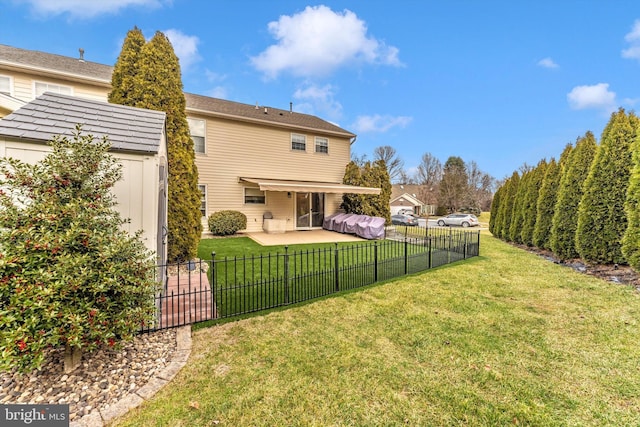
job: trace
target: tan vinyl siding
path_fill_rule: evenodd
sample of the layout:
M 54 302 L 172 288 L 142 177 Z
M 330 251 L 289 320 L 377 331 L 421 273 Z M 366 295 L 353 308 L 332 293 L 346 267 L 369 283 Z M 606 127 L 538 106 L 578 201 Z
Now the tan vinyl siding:
M 34 90 L 35 82 L 40 82 L 64 86 L 68 86 L 72 87 L 72 95 L 95 100 L 106 101 L 110 88 L 84 83 L 71 81 L 59 78 L 15 72 L 8 70 L 2 70 L 3 75 L 10 75 L 13 79 L 13 96 L 18 99 L 22 100 L 26 102 L 33 100 L 35 96 Z
M 291 132 L 286 129 L 269 127 L 215 118 L 207 118 L 207 153 L 195 156 L 199 174 L 199 182 L 215 184 L 209 186 L 208 201 L 209 213 L 226 209 L 239 210 L 247 215 L 248 222 L 247 231 L 258 231 L 262 229 L 262 217 L 265 211 L 271 211 L 274 217 L 287 219 L 287 229 L 294 230 L 295 202 L 294 194 L 289 198 L 286 192 L 267 192 L 265 205 L 244 204 L 244 185 L 237 181 L 241 177 L 269 178 L 287 180 L 334 182 L 342 182 L 346 165 L 350 159 L 350 141 L 346 138 L 338 138 L 309 132 L 303 133 L 297 130 L 292 133 L 303 134 L 307 137 L 307 151 L 291 150 Z M 337 210 L 341 201 L 341 195 L 326 194 L 326 214 L 329 215 Z M 316 136 L 328 137 L 330 149 L 329 153 L 315 154 L 314 140 Z
M 156 156 L 144 156 L 112 152 L 123 166 L 123 177 L 115 186 L 113 191 L 118 203 L 116 208 L 124 218 L 129 218 L 132 222 L 123 224 L 121 228 L 132 234 L 139 230 L 143 231 L 142 238 L 147 248 L 155 252 L 157 248 L 157 207 L 159 202 L 158 197 L 158 171 L 160 159 Z M 51 151 L 50 147 L 41 143 L 33 143 L 8 139 L 0 139 L 0 157 L 12 157 L 32 164 L 42 160 Z

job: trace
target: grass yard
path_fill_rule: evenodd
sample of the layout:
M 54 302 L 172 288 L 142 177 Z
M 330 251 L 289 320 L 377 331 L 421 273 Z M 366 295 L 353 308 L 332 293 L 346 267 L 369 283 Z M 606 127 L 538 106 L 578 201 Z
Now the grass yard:
M 114 424 L 121 426 L 327 426 L 465 425 L 482 426 L 511 425 L 559 426 L 640 426 L 640 294 L 633 288 L 609 283 L 554 264 L 482 234 L 481 257 L 284 310 L 194 331 L 192 355 L 183 370 L 156 396 Z

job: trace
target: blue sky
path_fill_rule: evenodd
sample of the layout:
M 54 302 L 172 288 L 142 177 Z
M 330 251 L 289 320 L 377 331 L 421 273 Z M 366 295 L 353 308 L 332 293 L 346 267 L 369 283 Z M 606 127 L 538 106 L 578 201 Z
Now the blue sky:
M 114 65 L 127 31 L 137 25 L 149 39 L 158 30 L 168 35 L 180 59 L 185 91 L 247 103 L 287 109 L 292 101 L 295 111 L 317 115 L 359 135 L 351 150 L 370 158 L 376 146 L 394 146 L 409 172 L 418 165 L 423 153 L 430 153 L 444 163 L 449 156 L 459 156 L 500 180 L 525 163 L 535 165 L 541 158 L 558 157 L 565 145 L 590 130 L 599 138 L 611 112 L 620 107 L 633 111 L 640 100 L 640 0 L 434 1 L 325 1 L 314 3 L 297 1 L 83 0 L 0 0 L 0 44 L 76 57 L 81 46 L 85 51 L 85 60 Z

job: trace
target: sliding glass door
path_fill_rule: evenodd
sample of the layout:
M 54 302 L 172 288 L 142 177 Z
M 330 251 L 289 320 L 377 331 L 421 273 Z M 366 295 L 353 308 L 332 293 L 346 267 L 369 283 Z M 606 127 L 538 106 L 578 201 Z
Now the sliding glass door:
M 322 227 L 324 217 L 325 193 L 296 193 L 296 229 L 302 230 Z

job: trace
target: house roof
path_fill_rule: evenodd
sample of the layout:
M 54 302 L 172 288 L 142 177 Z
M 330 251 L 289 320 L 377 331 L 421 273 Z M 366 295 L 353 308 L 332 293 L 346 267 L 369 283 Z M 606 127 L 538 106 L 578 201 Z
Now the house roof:
M 420 206 L 424 205 L 424 203 L 413 195 L 406 193 L 401 194 L 395 197 L 390 200 L 390 204 L 392 204 L 397 201 L 401 199 L 408 202 L 409 203 L 414 206 Z
M 17 69 L 28 69 L 38 74 L 49 75 L 54 71 L 57 75 L 61 74 L 69 78 L 77 78 L 85 80 L 96 80 L 110 85 L 113 67 L 89 61 L 38 51 L 26 50 L 0 44 L 0 68 Z
M 0 120 L 0 136 L 39 141 L 50 141 L 54 135 L 72 136 L 77 124 L 81 124 L 83 134 L 90 134 L 97 138 L 108 136 L 113 150 L 149 153 L 158 153 L 164 131 L 165 113 L 156 111 L 114 104 L 47 92 Z
M 237 119 L 271 125 L 293 128 L 297 128 L 301 130 L 312 129 L 349 138 L 355 137 L 356 135 L 316 116 L 265 106 L 246 104 L 188 93 L 185 93 L 187 109 L 193 112 L 199 111 L 205 114 L 220 117 Z
M 391 198 L 392 200 L 406 193 L 415 197 L 421 191 L 424 186 L 417 184 L 393 184 L 392 189 Z
M 316 116 L 261 106 L 257 110 L 255 105 L 241 103 L 189 93 L 185 93 L 187 111 L 208 115 L 252 122 L 268 125 L 304 130 L 314 130 L 333 135 L 352 138 L 356 135 Z M 47 75 L 61 75 L 72 80 L 89 80 L 104 86 L 110 86 L 113 67 L 84 60 L 44 52 L 21 49 L 0 44 L 0 69 L 28 69 L 38 74 Z

